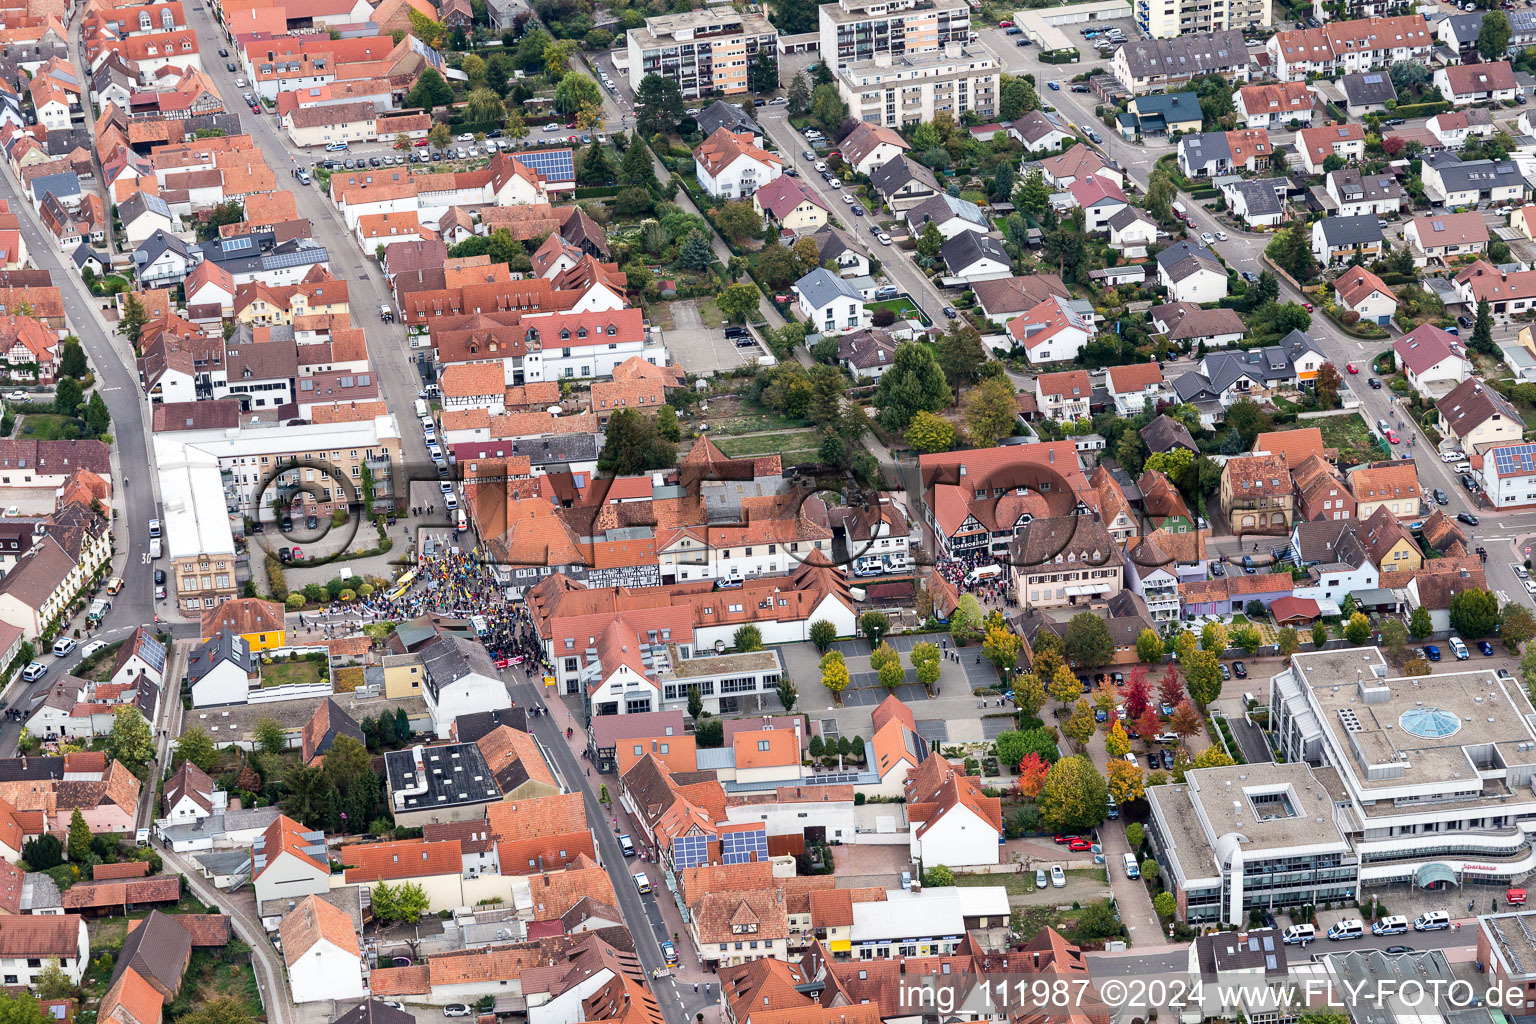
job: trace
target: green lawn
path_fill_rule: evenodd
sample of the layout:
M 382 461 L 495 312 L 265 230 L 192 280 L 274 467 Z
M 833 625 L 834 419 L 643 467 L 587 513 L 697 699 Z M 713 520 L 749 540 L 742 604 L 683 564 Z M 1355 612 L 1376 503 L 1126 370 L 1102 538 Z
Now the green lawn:
M 1383 458 L 1374 436 L 1363 418 L 1357 412 L 1340 415 L 1316 418 L 1304 421 L 1304 425 L 1320 427 L 1324 447 L 1338 448 L 1340 466 L 1351 466 Z
M 924 326 L 931 326 L 932 321 L 928 316 L 906 299 L 891 299 L 875 302 L 865 303 L 865 308 L 873 312 L 883 309 L 891 310 L 899 319 L 908 319 L 915 315 Z
M 51 413 L 28 413 L 23 417 L 20 429 L 20 435 L 42 440 L 56 440 L 68 438 L 67 428 L 71 426 L 75 428 L 74 437 L 86 436 L 84 422 L 79 419 Z
M 299 660 L 263 665 L 261 669 L 263 687 L 272 687 L 291 684 L 314 683 L 321 681 L 320 663 L 300 659 Z
M 819 445 L 815 431 L 804 430 L 770 434 L 762 434 L 746 437 L 720 437 L 716 443 L 728 456 L 734 457 L 803 451 L 814 451 Z

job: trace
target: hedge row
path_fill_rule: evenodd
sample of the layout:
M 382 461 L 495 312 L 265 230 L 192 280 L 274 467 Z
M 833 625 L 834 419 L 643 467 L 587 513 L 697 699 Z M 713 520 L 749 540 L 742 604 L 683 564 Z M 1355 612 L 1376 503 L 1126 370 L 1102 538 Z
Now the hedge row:
M 596 187 L 575 188 L 573 197 L 577 199 L 599 199 L 615 197 L 621 191 L 621 186 L 602 186 Z
M 1423 116 L 1431 116 L 1454 109 L 1453 104 L 1443 101 L 1415 104 L 1401 105 L 1390 111 L 1392 117 L 1405 119 Z

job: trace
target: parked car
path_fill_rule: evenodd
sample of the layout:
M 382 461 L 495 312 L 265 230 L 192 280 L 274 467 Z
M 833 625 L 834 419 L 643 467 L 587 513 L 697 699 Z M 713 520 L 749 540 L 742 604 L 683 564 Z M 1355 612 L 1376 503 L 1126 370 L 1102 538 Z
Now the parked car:
M 1230 669 L 1226 663 L 1220 663 L 1219 666 L 1220 675 L 1223 680 L 1229 680 L 1231 677 Z
M 1063 888 L 1066 884 L 1065 874 L 1063 868 L 1059 865 L 1052 865 L 1050 869 L 1052 886 L 1056 888 Z
M 1242 679 L 1247 678 L 1247 671 L 1243 662 L 1240 660 L 1232 662 L 1232 669 L 1233 673 L 1237 678 Z
M 450 1003 L 443 1006 L 443 1015 L 449 1017 L 465 1017 L 470 1016 L 473 1012 L 468 1004 L 461 1003 Z
M 1441 660 L 1441 651 L 1436 645 L 1426 645 L 1424 649 L 1425 657 L 1430 661 L 1437 662 Z
M 1476 646 L 1481 654 L 1490 657 L 1494 655 L 1494 650 L 1491 644 L 1485 640 L 1476 641 Z
M 1448 497 L 1445 491 L 1440 488 L 1434 488 L 1431 493 L 1434 501 L 1438 504 L 1443 506 L 1448 504 Z
M 1054 838 L 1056 845 L 1068 845 L 1072 842 L 1083 838 L 1077 835 L 1069 835 L 1057 834 Z
M 1092 843 L 1085 839 L 1076 839 L 1067 846 L 1070 852 L 1088 852 L 1092 850 Z

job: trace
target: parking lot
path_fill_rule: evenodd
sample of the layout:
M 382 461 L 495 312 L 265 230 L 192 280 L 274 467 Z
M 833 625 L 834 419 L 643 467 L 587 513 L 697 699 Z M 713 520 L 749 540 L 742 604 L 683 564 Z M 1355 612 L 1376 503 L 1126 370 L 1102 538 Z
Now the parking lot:
M 750 345 L 738 346 L 734 340 L 725 337 L 720 327 L 704 323 L 696 303 L 690 300 L 672 302 L 670 308 L 675 326 L 665 332 L 664 341 L 678 362 L 696 372 L 720 372 L 754 361 L 767 352 L 749 335 Z
M 905 682 L 892 691 L 881 685 L 877 674 L 870 664 L 869 644 L 864 640 L 841 641 L 833 645 L 833 649 L 842 652 L 849 668 L 850 684 L 842 695 L 844 705 L 877 705 L 893 692 L 904 702 L 910 704 L 926 699 L 926 689 L 916 681 L 915 669 L 911 668 L 908 656 L 915 644 L 927 640 L 942 646 L 948 639 L 942 636 L 931 638 L 918 634 L 891 636 L 887 642 L 903 656 Z M 970 648 L 958 653 L 958 662 L 952 656 L 942 663 L 940 679 L 935 688 L 945 696 L 956 696 L 962 685 L 966 695 L 978 688 L 996 685 L 997 675 L 991 663 L 981 656 L 978 648 Z M 944 722 L 936 722 L 931 725 L 936 729 L 944 727 Z M 957 685 L 956 667 L 961 683 Z M 918 722 L 920 734 L 924 723 Z

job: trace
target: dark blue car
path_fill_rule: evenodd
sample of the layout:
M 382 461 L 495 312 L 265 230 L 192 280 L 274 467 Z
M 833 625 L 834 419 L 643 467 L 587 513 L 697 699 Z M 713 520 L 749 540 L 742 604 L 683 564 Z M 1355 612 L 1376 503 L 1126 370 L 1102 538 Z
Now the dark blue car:
M 1426 645 L 1425 649 L 1425 653 L 1428 660 L 1438 662 L 1441 658 L 1441 653 L 1438 647 L 1434 645 Z
M 1477 646 L 1480 652 L 1485 656 L 1494 656 L 1494 650 L 1491 644 L 1487 640 L 1477 641 Z

